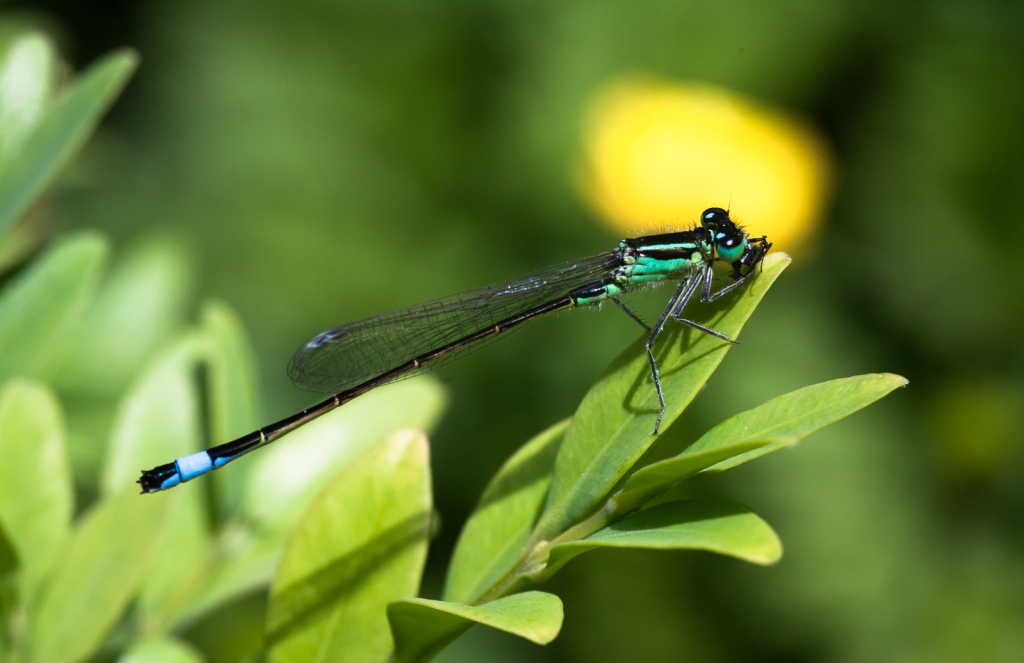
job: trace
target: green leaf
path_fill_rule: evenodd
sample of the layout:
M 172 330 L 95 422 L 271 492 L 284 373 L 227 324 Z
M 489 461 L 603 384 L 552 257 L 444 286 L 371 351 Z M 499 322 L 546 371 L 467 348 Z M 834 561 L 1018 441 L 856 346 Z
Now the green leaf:
M 119 404 L 107 459 L 102 476 L 103 495 L 110 496 L 126 491 L 137 492 L 136 482 L 142 470 L 165 463 L 198 450 L 200 442 L 199 407 L 195 370 L 203 350 L 203 338 L 191 332 L 154 360 Z
M 556 596 L 545 592 L 532 591 L 512 595 L 480 606 L 413 598 L 395 601 L 388 605 L 387 612 L 395 643 L 394 663 L 423 663 L 432 659 L 446 646 L 477 623 L 511 633 L 543 645 L 553 640 L 560 630 L 563 619 L 562 601 Z
M 11 623 L 17 621 L 19 613 L 24 613 L 20 608 L 20 601 L 17 572 L 19 564 L 17 554 L 0 521 L 0 662 L 5 663 L 17 660 L 9 654 L 8 650 L 17 648 L 18 635 L 12 633 Z
M 253 430 L 258 427 L 257 406 L 257 379 L 254 354 L 249 340 L 241 321 L 232 309 L 223 302 L 213 301 L 205 304 L 201 313 L 202 326 L 207 338 L 207 354 L 210 413 L 211 445 L 224 444 Z M 258 460 L 259 455 L 249 455 L 233 462 L 214 474 L 219 499 L 221 520 L 237 511 L 243 499 L 245 481 L 252 464 Z
M 124 393 L 143 368 L 183 325 L 191 288 L 190 263 L 181 247 L 171 241 L 155 239 L 134 246 L 122 259 L 118 260 L 100 287 L 94 302 L 88 309 L 46 377 L 62 392 L 101 398 L 115 398 Z
M 136 643 L 117 659 L 117 663 L 202 663 L 204 659 L 195 648 L 188 644 L 179 640 L 170 638 L 159 638 Z
M 17 586 L 17 573 L 19 566 L 18 554 L 4 528 L 0 520 L 0 624 L 6 624 L 13 609 L 19 602 L 19 594 Z M 0 629 L 0 661 L 7 661 L 3 656 L 5 640 L 4 634 Z
M 20 265 L 26 264 L 34 254 L 42 247 L 45 237 L 46 230 L 42 224 L 22 224 L 14 228 L 6 237 L 0 238 L 0 276 L 5 275 L 14 270 Z
M 204 493 L 189 489 L 178 496 L 167 517 L 166 535 L 141 587 L 137 603 L 140 631 L 147 636 L 152 636 L 167 633 L 194 596 L 202 590 L 213 549 L 213 545 L 207 522 Z
M 491 584 L 513 567 L 527 542 L 545 501 L 555 456 L 569 422 L 568 418 L 550 427 L 525 444 L 505 463 L 491 480 L 462 530 L 449 567 L 443 598 L 447 601 L 471 603 Z
M 747 440 L 730 444 L 724 443 L 713 448 L 696 450 L 689 449 L 674 457 L 661 461 L 640 469 L 629 478 L 623 488 L 612 497 L 615 503 L 614 508 L 617 513 L 628 513 L 661 494 L 675 484 L 699 473 L 705 469 L 726 460 L 772 444 L 770 440 Z M 788 438 L 774 441 L 779 447 L 794 444 L 798 440 Z
M 640 339 L 615 360 L 584 398 L 573 419 L 558 454 L 547 503 L 533 538 L 538 541 L 552 539 L 597 506 L 657 438 L 652 433 L 658 413 L 658 402 L 644 346 L 644 339 Z M 673 422 L 696 395 L 732 345 L 688 327 L 669 322 L 655 347 L 666 401 L 662 430 Z M 785 254 L 773 253 L 764 260 L 763 268 L 733 293 L 711 304 L 697 304 L 687 311 L 695 321 L 734 338 L 776 278 L 791 260 Z
M 117 622 L 137 590 L 160 544 L 166 521 L 165 514 L 174 494 L 144 496 L 128 494 L 100 501 L 83 519 L 60 558 L 56 569 L 31 620 L 31 661 L 38 663 L 78 663 L 94 653 L 111 627 Z
M 18 555 L 14 545 L 7 534 L 2 522 L 0 520 L 0 583 L 2 583 L 8 578 L 16 572 L 19 567 Z
M 281 557 L 283 543 L 277 533 L 266 535 L 255 535 L 246 528 L 234 523 L 218 537 L 218 563 L 209 569 L 200 588 L 187 607 L 178 616 L 178 624 L 191 623 L 213 609 L 229 601 L 269 584 Z
M 137 57 L 133 52 L 122 50 L 109 55 L 90 67 L 70 86 L 59 94 L 54 104 L 38 122 L 33 132 L 24 140 L 19 152 L 0 170 L 0 237 L 5 236 L 12 225 L 20 219 L 92 133 L 102 115 L 118 94 L 137 65 Z
M 10 382 L 0 392 L 0 519 L 21 561 L 20 595 L 30 601 L 63 547 L 69 534 L 74 505 L 74 499 L 70 468 L 66 455 L 63 417 L 55 395 L 45 385 L 19 378 Z
M 720 472 L 789 445 L 818 430 L 863 408 L 909 382 L 904 377 L 893 374 L 870 374 L 820 383 L 783 395 L 749 411 L 737 415 L 716 426 L 693 445 L 694 450 L 715 448 L 724 439 L 767 439 L 771 444 L 732 458 L 705 469 L 702 473 L 707 474 Z
M 200 443 L 200 404 L 195 371 L 204 350 L 203 336 L 192 332 L 182 338 L 155 359 L 119 404 L 107 460 L 102 477 L 103 494 L 107 497 L 138 490 L 136 482 L 141 470 L 170 461 L 198 450 Z M 167 514 L 168 534 L 144 580 L 139 599 L 141 628 L 148 635 L 161 634 L 170 627 L 176 614 L 184 608 L 198 588 L 197 581 L 205 570 L 212 544 L 206 521 L 204 494 L 193 484 L 179 489 L 181 494 Z
M 431 505 L 427 439 L 418 431 L 402 430 L 383 441 L 333 479 L 292 532 L 271 589 L 267 613 L 267 640 L 272 643 L 271 662 L 339 661 L 384 661 L 392 647 L 385 611 L 388 602 L 416 594 L 426 555 Z
M 4 286 L 0 294 L 0 384 L 15 375 L 34 377 L 42 372 L 51 358 L 61 346 L 92 298 L 106 261 L 108 246 L 105 239 L 94 233 L 78 233 L 56 244 L 22 274 Z
M 211 445 L 222 444 L 256 428 L 256 371 L 252 352 L 245 330 L 237 316 L 227 305 L 220 302 L 207 302 L 202 312 L 204 358 L 208 367 L 211 438 Z M 211 564 L 195 565 L 202 572 L 201 583 L 194 587 L 187 603 L 175 617 L 178 622 L 191 622 L 212 608 L 239 595 L 268 584 L 279 559 L 284 540 L 284 531 L 268 535 L 255 534 L 247 528 L 235 524 L 219 538 L 217 553 Z M 237 461 L 213 474 L 220 501 L 219 519 L 224 520 L 238 507 L 249 464 L 259 459 L 257 454 Z
M 698 549 L 731 556 L 757 564 L 772 564 L 781 557 L 782 545 L 774 530 L 758 516 L 739 504 L 711 499 L 696 499 L 661 504 L 639 512 L 597 532 L 583 540 L 558 544 L 551 549 L 547 567 L 539 579 L 550 577 L 568 561 L 583 552 L 602 547 L 660 549 Z
M 0 169 L 16 155 L 41 118 L 52 96 L 56 78 L 57 50 L 52 41 L 42 33 L 26 32 L 4 41 L 0 55 Z
M 77 493 L 87 498 L 98 495 L 100 491 L 100 477 L 104 465 L 107 460 L 107 453 L 117 409 L 117 401 L 76 398 L 70 395 L 61 402 L 64 407 L 67 430 L 67 449 Z
M 445 394 L 440 384 L 431 378 L 421 377 L 376 389 L 306 425 L 259 453 L 249 474 L 245 502 L 245 512 L 249 520 L 265 530 L 288 530 L 333 476 L 390 433 L 401 428 L 420 428 L 429 431 L 438 420 L 446 404 Z
M 640 469 L 629 478 L 621 491 L 614 496 L 621 513 L 641 505 L 678 482 L 702 472 L 707 473 L 719 472 L 797 442 L 808 435 L 876 401 L 907 382 L 905 378 L 890 374 L 872 374 L 834 380 L 803 388 L 776 398 L 748 411 L 736 415 L 719 424 L 680 454 Z

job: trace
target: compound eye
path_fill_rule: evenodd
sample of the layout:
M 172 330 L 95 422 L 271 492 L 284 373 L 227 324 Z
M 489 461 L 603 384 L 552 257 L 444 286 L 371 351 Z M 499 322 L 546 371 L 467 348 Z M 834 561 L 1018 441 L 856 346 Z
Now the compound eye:
M 746 247 L 747 243 L 746 237 L 739 235 L 728 235 L 728 236 L 717 238 L 716 245 L 717 252 L 720 258 L 727 262 L 733 262 L 739 259 Z
M 724 223 L 729 221 L 729 215 L 727 211 L 721 208 L 709 208 L 701 214 L 701 226 L 708 228 L 718 228 Z

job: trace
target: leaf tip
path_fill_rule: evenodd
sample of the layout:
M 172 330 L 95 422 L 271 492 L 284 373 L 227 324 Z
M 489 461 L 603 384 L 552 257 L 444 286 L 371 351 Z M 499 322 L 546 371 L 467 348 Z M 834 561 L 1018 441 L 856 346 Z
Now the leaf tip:
M 890 373 L 880 373 L 876 375 L 880 381 L 888 383 L 893 389 L 905 387 L 909 384 L 909 379 L 901 375 Z
M 744 557 L 744 561 L 764 566 L 772 566 L 776 564 L 781 560 L 784 550 L 782 542 L 776 531 L 772 527 L 762 520 L 767 535 L 764 542 L 757 551 Z
M 110 65 L 123 70 L 125 75 L 133 74 L 138 68 L 141 62 L 141 56 L 138 50 L 130 47 L 122 47 L 111 52 L 107 57 L 109 62 L 115 63 Z

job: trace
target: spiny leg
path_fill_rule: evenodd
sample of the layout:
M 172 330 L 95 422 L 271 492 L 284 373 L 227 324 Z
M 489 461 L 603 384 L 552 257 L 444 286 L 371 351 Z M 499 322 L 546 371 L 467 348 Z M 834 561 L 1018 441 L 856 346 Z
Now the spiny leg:
M 715 337 L 734 344 L 739 344 L 739 342 L 721 333 L 701 325 L 693 321 L 681 317 L 682 313 L 687 301 L 681 300 L 673 309 L 671 315 L 679 322 Z M 710 281 L 709 276 L 712 272 L 712 268 L 708 264 L 701 275 L 701 279 L 706 289 L 710 287 Z
M 639 324 L 649 333 L 652 328 L 648 325 L 638 316 L 622 302 L 616 298 L 612 297 L 611 299 L 628 315 Z
M 646 349 L 660 404 L 660 408 L 653 433 L 657 436 L 666 406 L 656 360 L 653 353 L 652 347 L 664 325 L 667 319 L 675 308 L 685 306 L 686 302 L 692 295 L 700 281 L 692 277 L 683 281 L 675 294 L 671 299 L 655 325 L 651 330 L 646 343 Z
M 676 320 L 681 323 L 696 329 L 702 332 L 733 344 L 740 344 L 740 342 L 712 329 L 708 328 L 690 320 L 679 317 L 675 317 Z
M 733 283 L 721 289 L 715 293 L 702 299 L 702 301 L 707 302 L 713 301 L 731 291 L 743 283 L 754 271 L 752 268 L 748 273 L 740 277 Z

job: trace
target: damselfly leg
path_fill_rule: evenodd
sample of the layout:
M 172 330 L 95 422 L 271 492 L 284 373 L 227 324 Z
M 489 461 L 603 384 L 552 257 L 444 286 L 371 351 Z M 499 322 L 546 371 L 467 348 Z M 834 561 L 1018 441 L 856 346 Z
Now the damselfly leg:
M 679 322 L 705 333 L 733 344 L 740 343 L 719 332 L 699 324 L 695 322 L 681 317 L 686 301 L 680 301 L 672 311 L 671 315 Z M 706 289 L 709 280 L 707 275 L 711 273 L 711 267 L 709 266 L 703 268 L 701 279 Z
M 700 281 L 692 276 L 683 281 L 654 326 L 651 330 L 646 342 L 646 350 L 651 368 L 660 407 L 653 433 L 657 436 L 666 406 L 657 363 L 653 353 L 652 347 L 664 326 L 667 319 L 677 307 L 681 310 L 692 295 Z
M 646 324 L 643 320 L 622 302 L 618 299 L 613 297 L 612 299 L 623 311 L 644 328 L 648 332 L 652 331 L 651 330 L 650 326 Z

